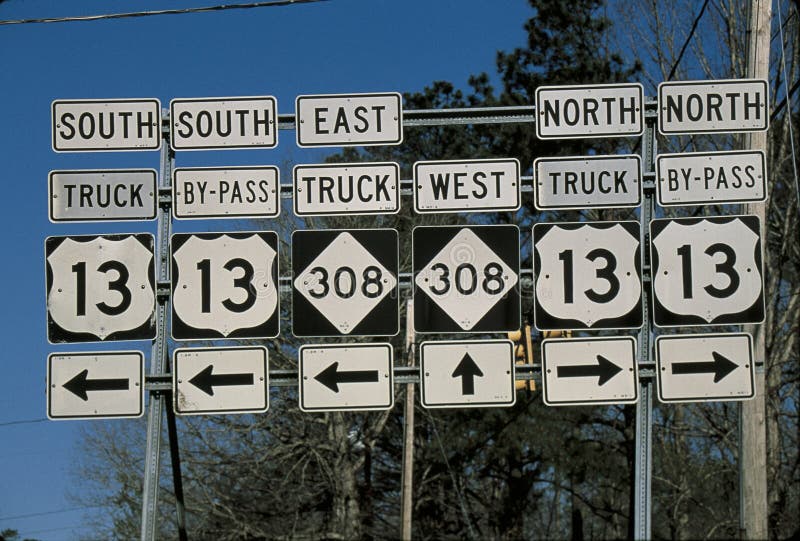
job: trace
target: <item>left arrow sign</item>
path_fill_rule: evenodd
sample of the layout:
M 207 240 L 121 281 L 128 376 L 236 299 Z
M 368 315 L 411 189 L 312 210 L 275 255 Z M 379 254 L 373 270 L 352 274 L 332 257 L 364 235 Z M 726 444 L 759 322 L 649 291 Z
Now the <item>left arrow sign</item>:
M 88 379 L 88 369 L 85 369 L 63 385 L 63 387 L 85 401 L 88 401 L 87 391 L 102 391 L 125 390 L 129 389 L 129 379 Z
M 253 385 L 254 378 L 252 373 L 217 374 L 213 374 L 214 365 L 209 365 L 192 378 L 189 382 L 210 396 L 214 396 L 214 386 L 234 386 Z
M 335 392 L 339 392 L 338 384 L 343 383 L 372 383 L 379 382 L 379 372 L 375 370 L 347 371 L 338 371 L 338 360 L 330 365 L 316 376 L 315 379 Z

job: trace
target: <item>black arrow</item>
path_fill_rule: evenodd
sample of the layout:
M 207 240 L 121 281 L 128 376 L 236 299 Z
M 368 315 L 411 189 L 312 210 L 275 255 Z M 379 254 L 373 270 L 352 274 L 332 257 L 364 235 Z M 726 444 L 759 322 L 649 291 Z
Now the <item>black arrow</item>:
M 85 369 L 63 385 L 63 387 L 85 401 L 88 401 L 87 391 L 129 390 L 129 379 L 88 379 L 88 369 Z
M 213 364 L 208 366 L 192 378 L 189 382 L 209 395 L 214 396 L 214 386 L 232 386 L 253 385 L 254 381 L 254 374 L 250 373 L 219 374 L 213 375 Z
M 684 362 L 672 364 L 672 373 L 676 375 L 714 373 L 714 383 L 719 382 L 731 372 L 736 369 L 738 365 L 717 352 L 712 352 L 713 361 Z
M 338 361 L 336 361 L 315 376 L 315 379 L 335 392 L 339 392 L 338 384 L 343 383 L 373 383 L 379 381 L 379 372 L 376 370 L 352 371 L 338 371 Z
M 601 355 L 597 355 L 597 364 L 566 366 L 557 366 L 557 377 L 585 377 L 598 376 L 598 385 L 602 386 L 623 369 Z
M 483 377 L 483 373 L 468 353 L 466 353 L 455 369 L 452 375 L 453 378 L 461 377 L 462 389 L 462 395 L 474 395 L 474 376 Z

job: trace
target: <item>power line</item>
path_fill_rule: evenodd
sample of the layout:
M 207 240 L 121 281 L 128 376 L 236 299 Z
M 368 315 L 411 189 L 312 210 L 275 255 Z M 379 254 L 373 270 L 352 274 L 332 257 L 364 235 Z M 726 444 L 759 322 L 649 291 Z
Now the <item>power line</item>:
M 705 0 L 703 5 L 699 13 L 695 19 L 688 35 L 679 53 L 678 57 L 675 61 L 671 69 L 666 81 L 670 81 L 674 75 L 677 68 L 690 42 L 707 7 L 709 3 L 709 0 Z
M 41 419 L 18 420 L 0 423 L 0 427 L 7 426 L 24 424 L 28 424 L 44 422 L 48 420 L 45 418 L 39 418 Z
M 41 18 L 10 20 L 0 20 L 0 25 L 9 25 L 39 23 L 48 23 L 90 21 L 129 18 L 159 15 L 171 15 L 242 9 L 249 9 L 265 7 L 275 7 L 329 1 L 327 0 L 272 0 L 270 1 L 255 2 L 243 4 L 229 4 L 190 8 L 159 10 L 139 12 L 115 13 L 98 15 L 52 18 Z
M 58 510 L 25 514 L 13 516 L 0 517 L 0 521 L 23 519 L 51 515 L 58 514 L 95 508 L 102 507 L 101 505 L 91 505 L 89 506 L 84 506 L 80 507 L 68 508 Z
M 798 179 L 797 158 L 794 142 L 794 136 L 792 120 L 791 95 L 784 84 L 787 94 L 785 99 L 789 105 L 787 108 L 787 113 L 785 117 L 788 124 L 790 145 L 794 179 L 795 191 L 797 202 L 797 209 L 800 213 L 800 180 Z M 780 32 L 781 54 L 782 65 L 784 81 L 787 81 L 786 56 L 782 26 L 779 23 Z M 777 1 L 777 7 L 779 22 L 782 18 L 780 1 Z

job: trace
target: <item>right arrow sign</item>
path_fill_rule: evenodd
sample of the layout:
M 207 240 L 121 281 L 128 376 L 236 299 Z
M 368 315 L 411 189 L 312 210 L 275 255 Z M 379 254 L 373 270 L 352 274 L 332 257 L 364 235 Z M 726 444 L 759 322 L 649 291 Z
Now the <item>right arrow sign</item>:
M 749 399 L 754 396 L 754 370 L 752 358 L 752 337 L 745 333 L 670 336 L 659 336 L 656 340 L 657 368 L 659 400 L 663 402 L 686 402 L 740 400 Z
M 631 336 L 620 338 L 550 339 L 542 341 L 542 374 L 544 402 L 549 405 L 617 404 L 634 403 L 638 400 L 638 385 L 636 359 L 636 342 Z

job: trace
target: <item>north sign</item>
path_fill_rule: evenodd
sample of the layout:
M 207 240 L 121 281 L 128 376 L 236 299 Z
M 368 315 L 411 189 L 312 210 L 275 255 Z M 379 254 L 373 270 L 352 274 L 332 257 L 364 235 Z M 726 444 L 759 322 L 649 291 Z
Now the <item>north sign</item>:
M 616 329 L 639 328 L 643 323 L 639 228 L 638 222 L 630 221 L 609 222 L 549 223 L 535 224 L 533 229 L 535 309 L 535 326 L 541 330 L 598 329 Z
M 175 413 L 182 415 L 244 413 L 262 413 L 268 410 L 269 402 L 268 391 L 269 387 L 268 354 L 266 347 L 255 346 L 251 347 L 189 348 L 177 348 L 174 353 L 173 378 L 173 405 Z
M 301 95 L 296 98 L 296 134 L 298 147 L 386 145 L 396 145 L 402 143 L 402 96 L 398 93 L 379 93 L 318 95 Z
M 174 99 L 170 101 L 170 138 L 172 149 L 177 150 L 245 149 L 252 148 L 273 148 L 277 146 L 277 101 L 273 96 L 251 96 L 249 97 L 233 97 Z
M 52 147 L 55 152 L 113 151 L 156 150 L 161 147 L 161 107 L 158 99 L 119 99 L 117 100 L 56 100 L 52 102 Z
M 763 202 L 766 198 L 767 176 L 765 154 L 759 150 L 669 154 L 658 155 L 656 161 L 658 196 L 658 203 L 662 206 L 678 206 L 751 202 Z
M 658 95 L 659 120 L 658 125 L 659 132 L 664 135 L 678 134 L 727 133 L 766 131 L 768 127 L 769 108 L 768 85 L 766 80 L 748 79 L 677 82 L 666 82 L 659 84 Z
M 280 212 L 280 185 L 278 168 L 273 166 L 253 166 L 249 167 L 226 167 L 176 168 L 173 172 L 173 214 L 176 219 L 231 218 L 276 218 Z
M 51 171 L 49 175 L 49 215 L 51 222 L 76 222 L 150 220 L 156 218 L 157 200 L 157 172 L 152 169 L 121 169 L 117 170 L 87 170 Z
M 519 229 L 514 225 L 484 225 L 480 226 L 423 226 L 414 228 L 412 234 L 414 305 L 414 327 L 416 332 L 426 333 L 504 332 L 520 328 L 520 294 L 517 285 L 519 281 Z
M 542 342 L 542 365 L 543 399 L 546 404 L 551 406 L 601 404 L 631 404 L 638 400 L 638 377 L 636 359 L 636 342 L 632 337 L 579 338 L 547 339 Z
M 611 84 L 607 85 L 541 86 L 536 89 L 536 132 L 539 139 L 589 138 L 642 135 L 644 129 L 643 118 L 643 87 L 639 84 Z
M 663 335 L 656 338 L 657 379 L 659 400 L 663 402 L 690 402 L 744 400 L 755 397 L 753 352 L 752 348 L 752 337 L 745 333 L 725 334 Z
M 422 342 L 420 348 L 421 404 L 427 408 L 479 407 L 500 407 L 513 405 L 516 397 L 514 378 L 514 346 L 510 340 L 476 340 L 463 341 Z
M 517 159 L 487 159 L 479 160 L 422 161 L 414 163 L 414 205 L 416 213 L 443 213 L 505 211 L 514 211 L 520 208 L 520 165 Z
M 653 302 L 653 315 L 655 326 L 672 327 L 761 323 L 765 316 L 760 220 L 755 216 L 726 216 L 699 218 L 664 219 L 653 220 L 650 225 Z
M 558 158 L 537 158 L 533 164 L 534 178 L 535 207 L 541 210 L 559 210 L 574 209 L 638 207 L 641 203 L 641 158 L 636 155 L 613 155 Z
M 77 419 L 139 417 L 143 414 L 144 394 L 144 358 L 141 352 L 134 351 L 108 352 L 54 353 L 48 356 L 47 377 L 47 416 L 51 419 Z
M 121 234 L 47 238 L 45 243 L 48 340 L 52 343 L 153 339 L 156 332 L 154 315 L 155 309 L 154 240 L 150 234 Z
M 320 411 L 387 410 L 394 405 L 393 372 L 393 347 L 387 343 L 368 343 L 364 344 L 302 345 L 299 350 L 299 405 L 301 410 L 309 412 Z
M 293 331 L 296 336 L 350 336 L 369 335 L 392 336 L 399 332 L 398 277 L 398 232 L 392 229 L 364 229 L 360 230 L 297 230 L 292 233 L 293 305 Z
M 294 188 L 294 211 L 297 216 L 324 216 L 382 214 L 396 214 L 400 208 L 400 169 L 397 163 L 388 162 L 384 163 L 364 163 L 301 165 L 295 166 L 293 170 Z
M 186 234 L 172 234 L 172 336 L 177 340 L 190 340 L 224 338 L 272 338 L 279 335 L 278 247 L 277 234 L 269 231 L 257 232 Z

